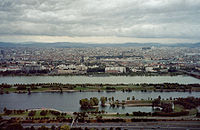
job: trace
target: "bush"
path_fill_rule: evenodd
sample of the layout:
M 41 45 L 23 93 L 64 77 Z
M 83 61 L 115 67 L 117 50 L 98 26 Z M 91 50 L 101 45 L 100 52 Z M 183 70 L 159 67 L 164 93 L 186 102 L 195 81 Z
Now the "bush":
M 26 90 L 26 86 L 19 86 L 18 85 L 17 90 Z
M 47 111 L 46 110 L 42 110 L 40 113 L 41 116 L 46 116 L 47 115 Z
M 60 114 L 60 112 L 52 110 L 49 111 L 49 112 L 54 115 L 57 116 L 61 115 Z
M 126 116 L 129 116 L 129 113 L 126 113 Z
M 7 130 L 23 130 L 23 128 L 21 124 L 17 123 L 13 123 L 13 124 L 8 125 L 6 129 Z
M 185 116 L 189 114 L 189 112 L 187 111 L 182 111 L 180 112 L 167 113 L 163 112 L 156 112 L 152 113 L 152 116 L 168 116 L 172 117 L 181 116 Z
M 146 112 L 142 112 L 138 111 L 140 112 L 133 112 L 133 115 L 136 116 L 151 116 L 151 112 L 147 113 Z
M 12 110 L 5 110 L 5 114 L 8 115 L 10 115 L 12 112 Z
M 30 111 L 28 114 L 28 116 L 35 116 L 36 112 L 37 111 Z
M 197 113 L 196 116 L 199 117 L 200 117 L 200 113 Z
M 184 106 L 185 109 L 190 109 L 195 108 L 200 105 L 200 98 L 188 97 L 186 98 L 178 98 L 175 102 L 174 100 L 174 104 L 179 104 L 183 106 Z

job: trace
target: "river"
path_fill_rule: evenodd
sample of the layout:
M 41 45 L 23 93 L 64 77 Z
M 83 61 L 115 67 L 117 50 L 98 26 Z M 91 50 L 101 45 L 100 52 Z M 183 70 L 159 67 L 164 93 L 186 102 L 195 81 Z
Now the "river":
M 129 96 L 131 99 L 133 95 L 137 99 L 146 99 L 150 98 L 154 99 L 158 97 L 160 95 L 164 99 L 172 97 L 172 98 L 183 97 L 193 96 L 196 97 L 200 97 L 200 92 L 190 92 L 192 93 L 186 92 L 143 92 L 137 91 L 127 92 L 123 93 L 122 91 L 117 91 L 115 92 L 64 92 L 63 94 L 57 93 L 32 93 L 31 95 L 25 94 L 21 94 L 13 93 L 0 95 L 0 109 L 2 113 L 4 107 L 6 107 L 9 109 L 21 109 L 42 108 L 51 108 L 67 112 L 77 112 L 81 111 L 80 109 L 79 100 L 83 98 L 97 97 L 99 98 L 102 96 L 108 97 L 108 98 L 113 96 L 116 100 L 121 100 L 119 101 L 126 100 Z M 131 113 L 134 111 L 138 111 L 149 112 L 153 111 L 151 107 L 126 107 L 123 109 L 122 107 L 113 109 L 108 106 L 109 107 L 103 108 L 100 107 L 100 110 L 104 110 L 108 112 L 121 113 Z
M 17 83 L 23 84 L 36 83 L 60 83 L 67 84 L 65 83 L 74 84 L 83 84 L 88 83 L 92 84 L 96 83 L 109 84 L 118 84 L 122 83 L 127 84 L 148 83 L 172 83 L 187 84 L 191 84 L 196 83 L 200 84 L 200 80 L 196 78 L 190 76 L 186 76 L 181 75 L 177 76 L 4 76 L 0 77 L 0 83 L 16 84 Z
M 112 95 L 115 99 L 122 100 L 126 100 L 127 97 L 135 96 L 136 99 L 146 99 L 151 98 L 156 99 L 160 94 L 162 98 L 167 98 L 172 97 L 172 98 L 193 96 L 196 97 L 200 97 L 200 92 L 191 92 L 193 93 L 185 92 L 142 92 L 136 91 L 125 93 L 120 91 L 115 92 L 72 92 L 74 93 L 64 92 L 63 94 L 55 93 L 32 93 L 32 95 L 11 93 L 9 94 L 0 95 L 0 110 L 1 112 L 5 106 L 9 109 L 20 109 L 43 108 L 51 108 L 67 112 L 77 112 L 81 111 L 80 109 L 79 100 L 83 98 L 97 97 L 100 98 L 101 96 L 112 97 Z M 61 83 L 66 84 L 64 83 L 75 84 L 83 84 L 88 83 L 92 84 L 96 83 L 109 84 L 118 84 L 122 83 L 126 84 L 149 83 L 168 83 L 191 84 L 196 83 L 200 84 L 200 80 L 189 76 L 184 76 L 181 75 L 177 76 L 8 76 L 0 77 L 0 83 L 16 84 L 17 83 L 23 84 L 38 83 Z M 114 109 L 109 107 L 103 108 L 100 107 L 100 110 L 104 110 L 108 112 L 131 113 L 134 111 L 139 111 L 148 112 L 152 111 L 152 107 L 125 107 L 124 109 L 120 108 L 116 108 Z

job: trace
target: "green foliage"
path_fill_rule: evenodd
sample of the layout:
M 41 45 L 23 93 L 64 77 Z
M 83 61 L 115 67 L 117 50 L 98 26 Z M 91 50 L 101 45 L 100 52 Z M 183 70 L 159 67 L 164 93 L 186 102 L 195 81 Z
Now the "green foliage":
M 92 99 L 94 102 L 94 103 L 96 107 L 99 103 L 99 99 L 97 97 L 93 97 Z
M 62 130 L 70 130 L 70 126 L 66 125 L 62 125 L 60 128 Z
M 195 108 L 200 105 L 200 98 L 188 97 L 186 98 L 178 98 L 175 102 L 174 100 L 174 104 L 178 104 L 181 105 L 186 109 L 190 109 Z
M 101 104 L 101 106 L 105 106 L 106 101 L 106 97 L 102 97 L 100 98 Z
M 7 130 L 23 130 L 23 128 L 21 124 L 17 123 L 13 123 L 13 124 L 8 125 L 6 129 Z
M 28 114 L 28 116 L 35 116 L 36 112 L 37 111 L 30 111 Z
M 80 103 L 82 109 L 83 108 L 90 108 L 90 102 L 86 97 L 85 99 L 81 99 L 79 103 Z
M 44 110 L 43 109 L 40 113 L 41 116 L 46 116 L 48 111 Z
M 26 86 L 19 86 L 18 85 L 17 90 L 26 90 L 27 89 Z
M 37 129 L 39 130 L 49 130 L 49 128 L 45 126 L 42 126 Z
M 91 108 L 98 105 L 99 103 L 99 102 L 98 98 L 94 97 L 92 97 L 92 99 L 91 97 L 89 101 L 87 98 L 83 99 L 81 99 L 79 103 L 80 103 L 81 107 L 82 108 L 86 109 Z

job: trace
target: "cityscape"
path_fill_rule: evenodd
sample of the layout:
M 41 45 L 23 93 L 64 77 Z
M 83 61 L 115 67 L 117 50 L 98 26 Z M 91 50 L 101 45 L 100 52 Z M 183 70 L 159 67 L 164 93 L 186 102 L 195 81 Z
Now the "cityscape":
M 77 75 L 100 74 L 107 74 L 130 75 L 146 75 L 144 74 L 160 75 L 164 74 L 171 75 L 169 74 L 176 75 L 185 73 L 199 78 L 200 62 L 200 52 L 199 48 L 175 47 L 157 47 L 151 46 L 153 47 L 106 47 L 84 48 L 22 48 L 1 48 L 1 58 L 0 67 L 1 75 L 62 75 Z
M 200 19 L 200 1 L 192 0 L 85 0 L 0 0 L 0 130 L 136 130 L 152 129 L 165 130 L 196 130 L 200 129 Z

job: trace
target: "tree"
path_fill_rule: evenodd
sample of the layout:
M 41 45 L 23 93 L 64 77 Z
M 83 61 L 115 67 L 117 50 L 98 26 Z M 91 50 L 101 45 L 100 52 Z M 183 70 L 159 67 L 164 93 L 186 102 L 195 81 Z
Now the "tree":
M 28 91 L 28 95 L 32 94 L 31 93 L 30 88 L 28 88 L 27 91 Z
M 160 103 L 160 99 L 158 97 L 156 100 L 155 98 L 153 102 L 152 103 L 152 107 L 158 106 Z
M 46 116 L 47 115 L 47 111 L 43 110 L 40 112 L 41 117 L 42 116 Z
M 126 100 L 122 100 L 122 106 L 123 108 L 126 102 L 124 101 Z
M 5 106 L 3 110 L 5 112 L 7 109 Z
M 86 109 L 91 108 L 94 106 L 97 106 L 99 104 L 99 100 L 95 97 L 92 97 L 92 99 L 91 97 L 89 101 L 87 98 L 83 99 L 81 99 L 79 103 L 80 103 L 81 107 L 82 108 Z
M 39 130 L 48 130 L 50 128 L 43 126 L 42 126 L 37 129 Z
M 112 101 L 114 102 L 114 97 L 112 97 Z
M 86 108 L 84 109 L 90 108 L 90 102 L 86 97 L 85 99 L 81 99 L 79 103 L 80 103 L 81 107 L 82 108 Z
M 117 106 L 118 108 L 119 106 L 119 100 L 116 100 L 115 103 Z
M 60 128 L 62 129 L 60 130 L 70 130 L 70 126 L 66 125 L 62 125 Z
M 31 125 L 30 130 L 35 130 L 34 126 L 32 126 Z
M 97 97 L 93 97 L 92 99 L 93 101 L 95 106 L 97 106 L 99 103 L 99 99 Z
M 90 106 L 95 106 L 95 103 L 93 99 L 91 98 L 89 102 Z
M 7 130 L 23 130 L 23 128 L 21 124 L 17 123 L 13 123 L 13 124 L 8 125 L 6 129 Z
M 102 105 L 104 107 L 106 102 L 106 98 L 105 97 L 101 97 L 100 99 L 101 103 L 101 107 Z
M 162 111 L 168 113 L 173 112 L 172 105 L 171 103 L 161 103 Z
M 158 99 L 161 100 L 161 96 L 159 94 Z
M 37 111 L 30 111 L 28 114 L 28 116 L 35 116 L 36 112 Z
M 56 128 L 53 124 L 51 127 L 51 130 L 56 130 Z

